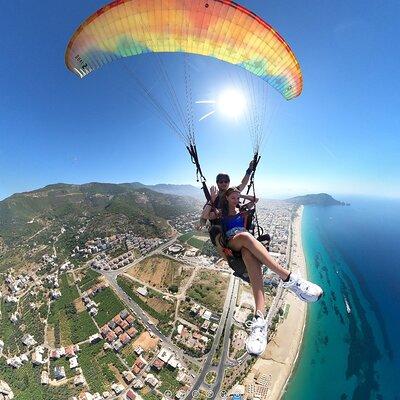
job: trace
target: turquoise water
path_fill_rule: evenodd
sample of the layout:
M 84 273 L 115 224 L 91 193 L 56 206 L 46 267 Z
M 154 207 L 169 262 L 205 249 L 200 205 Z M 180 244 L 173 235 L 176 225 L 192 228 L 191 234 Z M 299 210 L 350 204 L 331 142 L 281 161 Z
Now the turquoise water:
M 303 214 L 302 237 L 310 279 L 324 287 L 325 296 L 319 303 L 308 306 L 307 325 L 300 355 L 296 368 L 283 399 L 288 400 L 344 400 L 348 399 L 361 400 L 377 399 L 400 400 L 400 354 L 397 346 L 400 336 L 399 308 L 400 298 L 400 202 L 362 199 L 355 199 L 349 207 L 306 207 Z M 345 309 L 347 300 L 349 310 Z

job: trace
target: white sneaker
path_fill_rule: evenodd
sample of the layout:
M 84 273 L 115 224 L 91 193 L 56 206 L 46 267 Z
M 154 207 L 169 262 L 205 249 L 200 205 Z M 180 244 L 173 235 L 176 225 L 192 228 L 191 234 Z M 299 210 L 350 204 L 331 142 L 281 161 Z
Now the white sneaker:
M 289 290 L 293 293 L 299 298 L 303 301 L 308 302 L 315 302 L 319 300 L 322 296 L 323 292 L 322 288 L 317 285 L 302 278 L 298 274 L 291 273 L 290 277 L 288 282 L 283 282 L 283 287 Z
M 254 317 L 252 321 L 246 322 L 246 326 L 250 328 L 250 333 L 246 341 L 246 349 L 249 354 L 254 355 L 261 355 L 264 351 L 266 347 L 267 343 L 267 322 L 264 317 L 261 311 L 257 310 L 258 318 Z

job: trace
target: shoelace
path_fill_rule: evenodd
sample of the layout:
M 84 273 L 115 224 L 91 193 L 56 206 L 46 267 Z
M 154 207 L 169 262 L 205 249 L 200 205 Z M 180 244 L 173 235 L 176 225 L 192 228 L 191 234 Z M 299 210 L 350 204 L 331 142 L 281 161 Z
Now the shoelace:
M 261 333 L 265 328 L 265 324 L 264 326 L 259 326 L 255 325 L 255 324 L 257 320 L 253 320 L 251 321 L 247 321 L 245 322 L 245 326 L 251 330 L 251 335 L 255 334 L 257 331 L 258 329 Z
M 245 322 L 245 326 L 250 329 L 251 329 L 251 327 L 253 323 L 254 322 L 249 320 Z
M 300 286 L 301 282 L 298 281 L 301 280 L 297 277 L 296 277 L 286 282 L 284 282 L 283 285 L 284 288 L 289 288 L 293 286 Z

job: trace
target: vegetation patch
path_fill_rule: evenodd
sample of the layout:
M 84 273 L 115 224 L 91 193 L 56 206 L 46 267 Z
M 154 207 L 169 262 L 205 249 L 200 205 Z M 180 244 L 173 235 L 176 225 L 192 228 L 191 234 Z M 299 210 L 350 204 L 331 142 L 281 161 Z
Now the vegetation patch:
M 109 251 L 108 252 L 108 256 L 112 259 L 120 256 L 128 251 L 128 250 L 125 243 L 121 243 L 116 247 Z
M 216 377 L 216 373 L 213 371 L 211 371 L 206 374 L 205 379 L 206 383 L 210 384 L 210 385 L 214 384 Z
M 78 283 L 78 285 L 83 293 L 85 291 L 87 290 L 91 287 L 96 284 L 98 279 L 101 275 L 101 274 L 91 269 L 87 269 L 85 273 L 81 279 Z
M 86 340 L 92 335 L 98 332 L 97 328 L 87 311 L 83 311 L 79 313 L 75 313 L 70 319 L 71 335 L 71 341 L 75 344 Z
M 133 348 L 132 343 L 130 343 L 122 349 L 121 354 L 121 355 L 129 366 L 132 367 L 138 356 L 137 355 L 134 351 L 134 346 Z
M 11 315 L 17 310 L 17 304 L 5 303 L 4 297 L 0 300 L 1 308 L 0 338 L 4 341 L 4 354 L 10 354 L 19 353 L 22 349 L 24 347 L 21 342 L 21 339 L 23 335 L 19 328 L 20 324 L 20 321 L 14 324 L 10 320 Z
M 168 390 L 170 390 L 174 395 L 182 386 L 182 384 L 176 380 L 178 372 L 179 371 L 173 370 L 172 370 L 168 367 L 164 367 L 159 371 L 154 374 L 162 381 L 161 386 L 157 389 L 162 393 Z
M 175 308 L 172 303 L 159 297 L 161 295 L 149 292 L 149 297 L 144 297 L 140 295 L 136 292 L 136 288 L 134 283 L 130 279 L 123 276 L 117 276 L 117 283 L 132 299 L 135 302 L 145 311 L 159 321 L 158 328 L 164 333 L 168 334 L 172 328 L 169 324 L 172 318 L 173 313 Z M 153 296 L 158 303 L 162 301 L 164 302 L 164 306 L 161 312 L 156 311 L 149 303 L 150 296 Z
M 117 314 L 122 311 L 125 307 L 123 303 L 109 286 L 95 295 L 93 299 L 98 305 L 98 314 L 94 317 L 99 326 L 103 325 L 109 321 Z
M 55 346 L 74 344 L 81 342 L 89 338 L 89 336 L 97 332 L 97 328 L 87 311 L 78 312 L 74 305 L 79 297 L 78 291 L 75 285 L 69 282 L 67 274 L 61 275 L 60 284 L 61 297 L 51 303 L 50 309 L 50 313 L 48 321 L 54 328 Z
M 65 356 L 58 359 L 50 361 L 50 377 L 51 379 L 55 379 L 54 369 L 58 366 L 60 367 L 63 366 L 66 374 L 66 377 L 69 378 L 75 376 L 75 370 L 71 369 L 70 366 L 69 361 Z
M 14 398 L 20 400 L 65 400 L 78 395 L 79 391 L 78 389 L 74 388 L 72 384 L 68 384 L 58 387 L 42 386 L 40 382 L 41 369 L 33 366 L 31 363 L 27 363 L 18 369 L 13 369 L 7 366 L 4 358 L 0 358 L 0 377 L 9 384 L 13 391 L 15 396 Z
M 205 244 L 205 242 L 204 241 L 194 237 L 193 237 L 186 241 L 188 242 L 185 243 L 189 244 L 189 245 L 199 249 L 200 250 L 202 250 Z
M 220 273 L 217 271 L 205 271 L 203 270 L 198 273 L 190 289 L 186 294 L 201 304 L 214 311 L 221 312 L 224 303 L 229 281 L 229 277 Z
M 159 400 L 163 397 L 157 394 L 157 393 L 146 386 L 144 388 L 139 391 L 140 396 L 145 400 Z
M 121 362 L 113 350 L 104 351 L 103 346 L 105 342 L 103 340 L 95 344 L 85 344 L 81 346 L 81 350 L 78 359 L 79 363 L 88 384 L 90 388 L 91 392 L 102 392 L 110 389 L 111 384 L 117 380 L 115 373 L 110 366 L 114 367 L 121 373 L 125 370 L 125 366 Z
M 68 313 L 67 310 L 71 311 L 71 308 L 74 308 L 73 301 L 79 297 L 78 291 L 75 285 L 68 282 L 67 274 L 61 275 L 60 284 L 61 297 L 51 303 L 49 321 L 49 323 L 54 324 L 59 317 L 59 313 Z
M 180 236 L 178 239 L 180 241 L 183 243 L 184 243 L 193 236 L 194 236 L 195 232 L 196 231 L 191 231 L 189 232 L 188 232 Z
M 183 281 L 187 279 L 190 275 L 190 270 L 181 263 L 166 257 L 160 256 L 153 256 L 146 259 L 130 268 L 127 272 L 129 275 L 138 280 L 157 289 L 164 291 L 171 289 L 171 287 L 175 286 L 179 288 Z

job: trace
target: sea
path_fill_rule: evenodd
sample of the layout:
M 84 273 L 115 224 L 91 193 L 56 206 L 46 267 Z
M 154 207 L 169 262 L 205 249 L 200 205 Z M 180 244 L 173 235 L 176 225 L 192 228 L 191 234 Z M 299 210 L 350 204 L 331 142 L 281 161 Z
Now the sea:
M 307 321 L 300 353 L 294 371 L 282 399 L 287 400 L 400 400 L 400 200 L 356 197 L 344 199 L 351 202 L 349 206 L 332 206 L 326 207 L 306 206 L 303 213 L 302 228 L 303 245 L 310 280 L 319 284 L 324 290 L 324 296 L 318 303 L 308 305 Z

